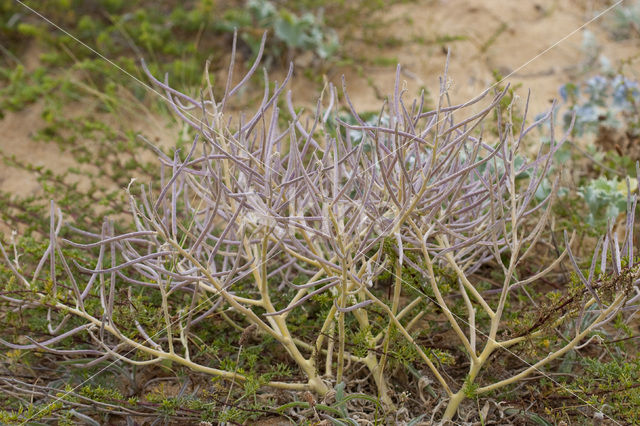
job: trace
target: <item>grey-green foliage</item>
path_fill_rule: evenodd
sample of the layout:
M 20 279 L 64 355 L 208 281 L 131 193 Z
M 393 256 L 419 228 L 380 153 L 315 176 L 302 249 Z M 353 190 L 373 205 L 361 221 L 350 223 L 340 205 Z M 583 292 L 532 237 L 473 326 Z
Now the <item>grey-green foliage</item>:
M 336 53 L 339 47 L 339 38 L 334 30 L 324 25 L 322 13 L 315 14 L 305 13 L 299 16 L 284 8 L 277 8 L 270 0 L 248 0 L 247 7 L 252 16 L 262 28 L 272 28 L 276 39 L 283 42 L 290 49 L 310 50 L 322 59 L 327 59 Z
M 638 114 L 638 99 L 640 99 L 640 87 L 638 82 L 622 75 L 608 76 L 597 75 L 580 84 L 568 83 L 560 87 L 560 96 L 569 106 L 563 117 L 565 126 L 568 127 L 574 114 L 575 118 L 574 133 L 578 135 L 597 132 L 603 126 L 618 129 L 624 129 L 637 134 L 640 124 L 640 118 Z
M 296 401 L 288 403 L 276 408 L 276 411 L 285 415 L 290 410 L 296 408 L 304 410 L 312 409 L 323 418 L 329 421 L 335 426 L 356 426 L 360 423 L 357 422 L 358 417 L 354 413 L 350 413 L 348 404 L 353 401 L 359 401 L 358 405 L 369 403 L 373 405 L 376 413 L 383 411 L 380 401 L 376 398 L 367 394 L 359 393 L 348 394 L 346 391 L 346 386 L 343 381 L 335 385 L 335 402 L 330 405 L 306 401 Z
M 597 75 L 580 84 L 569 83 L 560 87 L 560 96 L 570 106 L 563 116 L 566 127 L 575 116 L 574 132 L 578 137 L 590 134 L 598 134 L 608 129 L 626 132 L 629 138 L 637 137 L 640 132 L 640 117 L 638 110 L 640 95 L 640 86 L 638 82 L 622 75 L 605 76 Z M 627 201 L 627 185 L 624 178 L 601 176 L 582 185 L 579 189 L 579 193 L 589 208 L 588 223 L 592 225 L 614 219 L 625 210 Z M 604 161 L 604 154 L 598 151 L 597 146 L 588 146 L 587 150 L 593 158 L 600 162 Z M 637 190 L 637 181 L 631 178 L 630 183 L 631 192 Z
M 640 1 L 635 1 L 633 2 L 626 2 L 618 7 L 614 8 L 604 21 L 605 28 L 611 33 L 616 40 L 627 40 L 640 32 Z
M 579 188 L 579 193 L 586 203 L 589 208 L 589 214 L 587 218 L 587 222 L 592 225 L 599 222 L 617 218 L 619 214 L 625 211 L 627 204 L 627 185 L 625 181 L 620 181 L 616 178 L 608 179 L 602 176 Z M 630 179 L 630 188 L 632 191 L 637 188 L 637 181 L 634 179 Z

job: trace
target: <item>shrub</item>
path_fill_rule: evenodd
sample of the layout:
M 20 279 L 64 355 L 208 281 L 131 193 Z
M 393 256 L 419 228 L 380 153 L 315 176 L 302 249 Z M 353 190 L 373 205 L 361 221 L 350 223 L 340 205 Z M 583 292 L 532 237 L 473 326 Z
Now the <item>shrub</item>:
M 598 244 L 586 277 L 581 271 L 565 234 L 566 250 L 538 270 L 527 274 L 521 263 L 535 254 L 545 233 L 557 185 L 542 200 L 534 196 L 549 171 L 554 154 L 563 141 L 555 141 L 553 110 L 526 126 L 526 107 L 518 129 L 512 125 L 513 99 L 504 115 L 499 106 L 508 89 L 490 96 L 488 91 L 467 103 L 448 105 L 446 67 L 435 110 L 424 110 L 424 96 L 407 105 L 398 72 L 394 91 L 376 123 L 362 120 L 343 89 L 354 125 L 338 119 L 338 90 L 331 84 L 325 89 L 310 120 L 294 108 L 289 91 L 284 98 L 289 118 L 285 122 L 279 102 L 292 75 L 292 68 L 282 84 L 265 82 L 264 99 L 251 115 L 235 115 L 230 107 L 233 97 L 249 81 L 259 62 L 264 43 L 254 64 L 240 82 L 233 85 L 231 71 L 221 98 L 217 100 L 209 83 L 200 99 L 193 99 L 157 79 L 144 67 L 151 80 L 165 92 L 172 110 L 197 133 L 188 152 L 167 155 L 157 149 L 163 173 L 148 186 L 127 186 L 134 230 L 116 235 L 108 220 L 99 232 L 78 231 L 83 243 L 58 237 L 64 225 L 61 212 L 51 205 L 49 245 L 37 266 L 28 272 L 0 246 L 4 258 L 17 280 L 2 298 L 16 309 L 38 306 L 47 308 L 46 328 L 55 336 L 43 341 L 1 342 L 12 349 L 39 349 L 73 358 L 91 356 L 96 361 L 110 359 L 141 365 L 170 362 L 254 388 L 263 386 L 324 394 L 362 365 L 369 370 L 381 401 L 388 409 L 394 406 L 390 372 L 416 362 L 426 367 L 449 401 L 441 419 L 452 419 L 464 398 L 474 398 L 515 383 L 573 349 L 623 308 L 637 279 L 631 232 L 636 200 L 629 195 L 627 229 L 622 239 L 612 231 Z M 568 256 L 575 268 L 577 286 L 539 306 L 534 314 L 509 325 L 506 321 L 515 292 L 550 274 Z M 540 339 L 560 325 L 573 325 L 576 332 L 515 375 L 493 379 L 479 377 L 498 354 Z M 435 306 L 445 318 L 469 367 L 463 384 L 456 389 L 442 369 L 456 360 L 451 354 L 430 346 L 419 338 L 429 331 L 420 319 Z M 294 380 L 282 380 L 254 362 L 242 367 L 239 354 L 250 340 L 275 343 L 298 368 Z M 527 159 L 522 149 L 529 132 L 545 122 L 549 127 L 550 145 L 542 144 L 535 159 Z M 204 357 L 226 344 L 235 335 L 240 351 L 237 358 Z M 501 281 L 494 291 L 481 291 L 479 278 L 490 265 Z M 58 349 L 65 339 L 83 335 L 89 348 Z M 497 135 L 483 134 L 483 124 L 495 116 Z M 391 282 L 388 294 L 375 286 L 384 278 Z M 209 342 L 196 334 L 208 327 Z M 218 336 L 226 327 L 242 331 Z M 74 258 L 94 259 L 81 266 Z M 357 140 L 351 139 L 352 129 L 362 133 Z M 356 340 L 361 350 L 350 349 Z

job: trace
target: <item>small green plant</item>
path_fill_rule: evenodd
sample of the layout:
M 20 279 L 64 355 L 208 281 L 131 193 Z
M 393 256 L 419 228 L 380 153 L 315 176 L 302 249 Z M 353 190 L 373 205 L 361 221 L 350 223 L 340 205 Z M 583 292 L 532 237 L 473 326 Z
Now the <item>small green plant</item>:
M 582 85 L 571 83 L 563 85 L 560 89 L 560 94 L 563 100 L 569 104 L 569 108 L 563 116 L 565 127 L 569 126 L 573 116 L 575 116 L 574 134 L 581 135 L 588 133 L 597 133 L 603 128 L 624 129 L 637 135 L 640 124 L 640 115 L 638 111 L 638 100 L 640 96 L 640 89 L 637 82 L 622 75 L 596 76 L 589 79 Z
M 589 357 L 580 360 L 581 367 L 585 370 L 577 376 L 575 382 L 568 384 L 567 388 L 557 390 L 562 399 L 568 399 L 577 394 L 602 408 L 602 412 L 596 412 L 593 418 L 602 418 L 606 415 L 629 424 L 637 424 L 640 420 L 640 414 L 637 409 L 640 402 L 640 389 L 637 384 L 640 379 L 640 363 L 635 352 L 632 347 L 627 348 L 630 352 L 623 351 L 615 345 L 607 348 L 607 360 L 601 360 Z M 564 411 L 561 407 L 558 411 Z M 609 346 L 606 342 L 602 344 Z
M 587 217 L 587 221 L 590 225 L 606 223 L 607 221 L 616 220 L 620 214 L 626 212 L 627 207 L 628 191 L 633 192 L 637 190 L 638 184 L 635 178 L 629 179 L 629 188 L 627 188 L 627 182 L 619 180 L 615 178 L 611 179 L 604 177 L 600 177 L 590 181 L 587 185 L 580 187 L 578 192 L 589 208 L 589 214 Z
M 247 8 L 253 20 L 258 23 L 258 28 L 272 29 L 275 39 L 283 43 L 289 50 L 310 51 L 316 54 L 320 59 L 329 59 L 337 52 L 340 46 L 336 32 L 325 25 L 321 14 L 304 13 L 300 16 L 284 8 L 278 9 L 270 0 L 248 0 Z M 259 46 L 259 40 L 255 40 L 255 46 Z
M 634 1 L 627 2 L 614 9 L 611 14 L 607 16 L 603 23 L 605 28 L 612 34 L 615 39 L 620 40 L 625 40 L 631 38 L 635 35 L 640 34 L 640 2 Z
M 575 116 L 574 137 L 584 139 L 595 136 L 595 140 L 584 149 L 578 147 L 580 141 L 573 144 L 582 154 L 590 159 L 595 176 L 584 174 L 575 176 L 579 179 L 578 192 L 590 211 L 586 219 L 589 224 L 601 226 L 608 221 L 617 219 L 618 215 L 626 210 L 627 202 L 627 189 L 626 176 L 635 174 L 635 163 L 640 157 L 635 142 L 640 135 L 638 131 L 640 120 L 637 98 L 640 94 L 638 82 L 621 75 L 596 76 L 579 85 L 571 83 L 561 86 L 560 95 L 569 106 L 563 117 L 566 127 L 571 119 Z M 637 189 L 637 180 L 632 178 L 629 181 L 629 190 L 634 193 Z
M 355 426 L 359 425 L 358 418 L 353 416 L 349 412 L 348 404 L 353 401 L 358 401 L 372 404 L 376 413 L 381 413 L 383 408 L 377 398 L 362 393 L 356 394 L 347 394 L 345 391 L 345 383 L 341 382 L 335 386 L 335 401 L 330 405 L 318 403 L 312 395 L 308 393 L 304 395 L 306 401 L 295 401 L 278 407 L 275 411 L 285 414 L 295 408 L 305 410 L 308 412 L 304 417 L 328 420 L 335 426 L 342 426 L 351 425 Z M 378 418 L 377 414 L 374 418 Z

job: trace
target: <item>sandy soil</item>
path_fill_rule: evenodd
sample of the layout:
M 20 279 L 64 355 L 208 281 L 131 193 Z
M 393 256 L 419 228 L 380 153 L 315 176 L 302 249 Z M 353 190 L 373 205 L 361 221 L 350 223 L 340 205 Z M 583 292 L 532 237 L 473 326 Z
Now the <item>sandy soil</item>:
M 0 122 L 0 149 L 9 156 L 14 156 L 18 161 L 30 163 L 35 166 L 44 166 L 56 173 L 65 173 L 71 166 L 85 170 L 96 171 L 89 165 L 76 163 L 73 157 L 61 150 L 56 143 L 35 139 L 37 131 L 47 125 L 41 116 L 44 108 L 41 100 L 17 112 L 6 112 L 4 117 Z M 142 105 L 134 100 L 131 95 L 123 92 L 125 109 L 118 114 L 108 114 L 99 111 L 99 102 L 93 96 L 87 96 L 84 101 L 66 105 L 60 114 L 73 120 L 80 120 L 84 117 L 90 116 L 110 125 L 112 129 L 122 132 L 130 130 L 145 136 L 148 140 L 156 142 L 163 141 L 166 147 L 170 142 L 170 138 L 177 135 L 177 130 L 169 131 L 167 125 L 161 118 L 152 114 Z M 34 174 L 12 167 L 0 166 L 0 190 L 23 196 L 33 195 L 41 189 Z M 154 153 L 145 151 L 138 154 L 141 161 L 149 161 L 155 158 Z M 96 143 L 90 140 L 78 141 L 91 149 Z M 79 182 L 81 190 L 84 182 Z
M 622 61 L 635 56 L 635 63 L 629 65 L 638 67 L 639 38 L 623 42 L 613 42 L 601 25 L 602 18 L 586 25 L 608 3 L 580 0 L 424 0 L 417 3 L 399 5 L 391 9 L 385 18 L 388 22 L 386 34 L 405 41 L 399 48 L 377 50 L 364 46 L 354 46 L 354 51 L 365 49 L 375 55 L 397 58 L 404 70 L 403 77 L 410 91 L 417 94 L 420 86 L 424 85 L 436 93 L 439 76 L 443 73 L 447 47 L 451 50 L 449 73 L 452 85 L 450 92 L 453 102 L 462 102 L 476 96 L 495 83 L 493 71 L 497 71 L 505 78 L 502 84 L 510 83 L 523 96 L 531 89 L 531 110 L 535 114 L 548 110 L 551 100 L 558 97 L 558 90 L 561 85 L 574 80 L 589 71 L 593 72 L 592 59 L 582 48 L 586 30 L 591 31 L 600 46 L 599 54 L 605 54 L 615 70 Z M 367 85 L 367 80 L 346 69 L 349 92 L 359 106 L 366 109 L 376 109 L 381 103 L 375 92 L 385 94 L 393 85 L 396 70 L 392 67 L 369 68 L 365 71 L 367 79 L 374 82 L 375 88 Z M 418 43 L 412 40 L 434 40 L 438 38 L 461 36 L 466 39 L 444 43 Z
M 517 87 L 519 96 L 526 97 L 527 90 L 531 89 L 530 113 L 535 115 L 548 109 L 561 84 L 579 79 L 593 59 L 582 48 L 585 28 L 593 33 L 600 46 L 600 53 L 605 54 L 615 68 L 624 60 L 631 58 L 626 70 L 638 68 L 638 38 L 623 42 L 612 42 L 598 20 L 579 29 L 600 10 L 613 2 L 586 0 L 422 0 L 390 7 L 380 18 L 386 23 L 377 30 L 382 38 L 391 36 L 402 41 L 397 48 L 377 48 L 356 39 L 345 47 L 357 57 L 396 58 L 403 67 L 402 84 L 406 84 L 410 95 L 418 94 L 422 86 L 437 94 L 438 78 L 443 72 L 447 47 L 451 50 L 449 72 L 452 102 L 460 102 L 472 98 L 495 83 L 494 70 L 507 77 L 505 81 Z M 63 172 L 74 162 L 53 144 L 32 140 L 34 132 L 45 125 L 40 116 L 43 104 L 39 102 L 18 113 L 8 113 L 0 122 L 0 148 L 8 154 L 37 165 L 46 165 L 56 172 Z M 328 79 L 340 85 L 340 75 L 345 74 L 350 96 L 360 110 L 379 110 L 383 99 L 393 87 L 396 71 L 394 66 L 365 66 L 358 71 L 356 66 L 329 69 Z M 176 134 L 175 129 L 169 130 L 152 117 L 130 114 L 113 124 L 136 130 L 165 146 L 170 145 Z M 3 165 L 0 169 L 0 190 L 28 196 L 38 191 L 39 186 L 34 177 Z M 292 84 L 295 101 L 304 104 L 314 104 L 319 92 L 317 87 L 299 74 Z M 71 113 L 92 111 L 95 106 L 89 99 L 86 104 L 73 105 Z M 28 51 L 24 61 L 29 69 L 35 67 L 37 52 Z M 461 39 L 444 43 L 434 42 L 445 37 Z M 270 74 L 275 78 L 282 75 L 277 70 Z

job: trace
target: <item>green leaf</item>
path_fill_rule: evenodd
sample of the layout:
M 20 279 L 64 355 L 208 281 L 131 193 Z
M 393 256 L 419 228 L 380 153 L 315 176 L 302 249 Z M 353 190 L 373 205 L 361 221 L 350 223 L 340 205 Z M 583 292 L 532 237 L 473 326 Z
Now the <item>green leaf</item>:
M 301 47 L 303 42 L 304 30 L 298 17 L 285 10 L 281 10 L 279 15 L 274 24 L 274 28 L 276 37 L 283 41 L 289 47 Z

